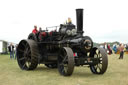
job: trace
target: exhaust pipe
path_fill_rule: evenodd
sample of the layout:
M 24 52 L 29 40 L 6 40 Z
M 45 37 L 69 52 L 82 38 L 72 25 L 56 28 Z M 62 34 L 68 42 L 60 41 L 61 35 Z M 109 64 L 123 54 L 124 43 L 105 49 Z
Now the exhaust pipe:
M 83 28 L 83 9 L 76 9 L 76 17 L 77 29 L 77 33 L 78 33 L 82 35 L 83 35 L 83 31 L 84 33 Z

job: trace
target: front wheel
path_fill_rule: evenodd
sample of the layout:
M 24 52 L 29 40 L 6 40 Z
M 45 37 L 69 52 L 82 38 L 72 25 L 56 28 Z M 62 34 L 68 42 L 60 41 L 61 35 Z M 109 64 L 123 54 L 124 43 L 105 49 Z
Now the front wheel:
M 61 75 L 65 76 L 69 76 L 72 75 L 74 68 L 74 57 L 72 49 L 68 47 L 65 47 L 61 49 L 58 57 L 58 69 Z
M 93 72 L 91 73 L 98 74 L 104 74 L 106 72 L 108 65 L 108 58 L 107 54 L 103 48 L 93 48 L 90 54 L 90 57 L 97 58 L 99 62 L 98 64 L 94 65 L 90 65 L 90 70 Z

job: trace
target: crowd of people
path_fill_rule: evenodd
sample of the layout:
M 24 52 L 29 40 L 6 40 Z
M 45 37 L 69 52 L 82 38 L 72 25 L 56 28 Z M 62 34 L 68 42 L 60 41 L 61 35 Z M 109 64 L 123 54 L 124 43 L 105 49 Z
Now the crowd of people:
M 114 44 L 112 48 L 110 45 L 111 44 L 104 43 L 104 46 L 103 47 L 105 50 L 109 55 L 113 53 L 114 52 L 116 55 L 118 51 L 120 54 L 119 59 L 123 59 L 124 53 L 124 51 L 128 51 L 128 44 L 125 44 L 125 45 L 122 43 L 118 44 L 120 45 Z M 114 51 L 112 51 L 112 50 L 113 50 Z
M 121 43 L 122 44 L 116 45 L 118 44 L 113 45 L 113 50 L 115 53 L 115 54 L 119 52 L 120 52 L 120 56 L 119 59 L 123 59 L 123 56 L 125 51 L 128 52 L 128 44 L 125 44 L 125 45 Z

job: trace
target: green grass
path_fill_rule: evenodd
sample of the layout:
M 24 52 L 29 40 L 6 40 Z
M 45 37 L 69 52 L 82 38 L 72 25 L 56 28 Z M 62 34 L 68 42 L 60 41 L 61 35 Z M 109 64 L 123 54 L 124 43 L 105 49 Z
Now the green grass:
M 42 65 L 39 65 L 36 70 L 32 71 L 24 71 L 20 69 L 17 63 L 17 61 L 12 59 L 12 60 L 9 59 L 9 55 L 0 55 L 0 85 L 128 85 L 128 54 L 126 54 L 125 53 L 123 61 L 118 59 L 119 55 L 114 54 L 109 56 L 108 57 L 109 63 L 108 68 L 105 74 L 101 75 L 96 75 L 92 74 L 89 68 L 87 67 L 75 67 L 74 72 L 71 77 L 64 77 L 59 74 L 57 69 L 50 69 Z

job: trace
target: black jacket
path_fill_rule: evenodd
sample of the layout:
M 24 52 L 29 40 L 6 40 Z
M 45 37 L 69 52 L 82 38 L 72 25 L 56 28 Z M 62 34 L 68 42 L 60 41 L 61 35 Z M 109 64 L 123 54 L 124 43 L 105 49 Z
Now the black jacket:
M 12 44 L 12 50 L 10 45 L 9 47 L 8 45 L 9 52 L 15 51 L 14 50 L 14 46 Z

